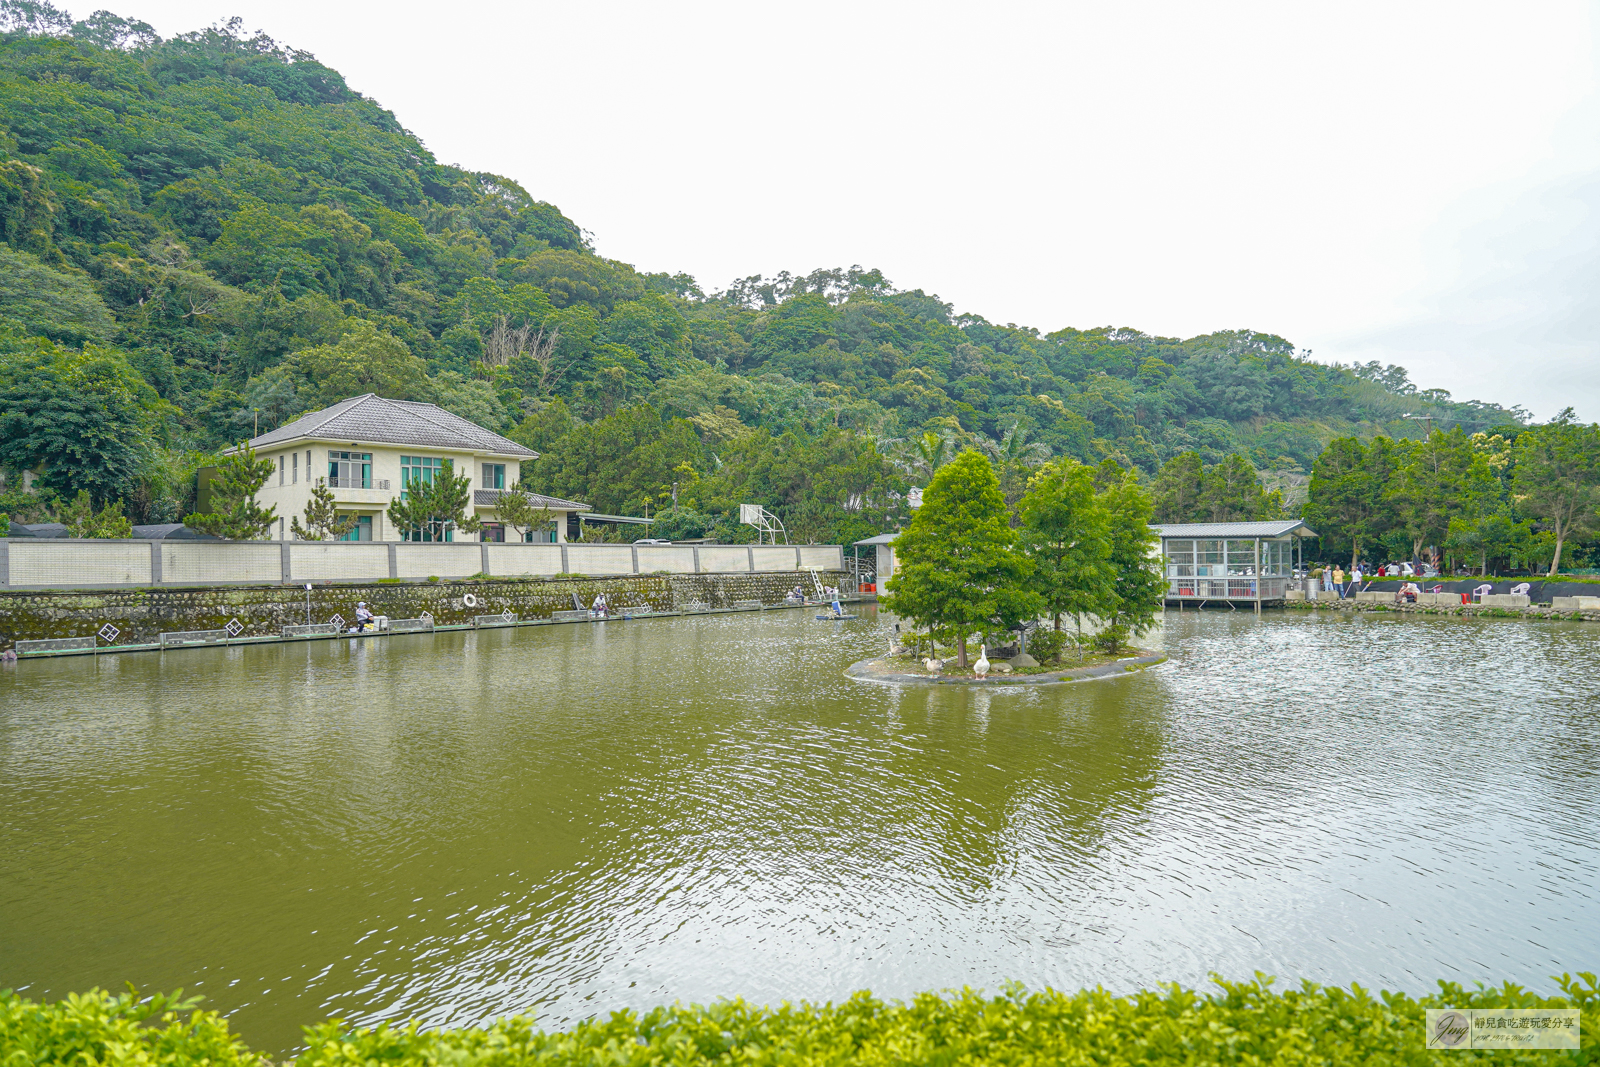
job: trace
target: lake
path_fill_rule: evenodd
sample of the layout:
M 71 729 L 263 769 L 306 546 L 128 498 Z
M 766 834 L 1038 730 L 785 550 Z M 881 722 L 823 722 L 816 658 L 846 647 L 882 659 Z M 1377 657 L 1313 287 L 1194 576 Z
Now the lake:
M 203 993 L 255 1047 L 282 1053 L 299 1042 L 299 1025 L 329 1016 L 461 1026 L 527 1010 L 551 1028 L 609 1009 L 738 996 L 757 1002 L 841 998 L 862 987 L 891 998 L 950 987 L 1204 984 L 1210 971 L 1428 992 L 1434 979 L 1516 981 L 1549 991 L 1550 976 L 1600 959 L 1600 628 L 1579 623 L 1286 613 L 1166 614 L 1166 664 L 1116 680 L 1027 688 L 897 687 L 845 680 L 842 668 L 884 649 L 889 622 L 866 607 L 858 622 L 824 623 L 796 610 L 24 662 L 0 673 L 0 983 L 37 998 L 124 984 Z

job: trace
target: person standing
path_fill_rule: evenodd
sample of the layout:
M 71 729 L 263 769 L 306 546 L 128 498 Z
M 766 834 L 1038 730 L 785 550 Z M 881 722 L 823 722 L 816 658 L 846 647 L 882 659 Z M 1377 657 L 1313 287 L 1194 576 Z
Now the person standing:
M 1341 565 L 1337 565 L 1332 569 L 1333 579 L 1333 588 L 1340 598 L 1343 599 L 1345 588 L 1344 584 L 1345 578 L 1345 574 Z

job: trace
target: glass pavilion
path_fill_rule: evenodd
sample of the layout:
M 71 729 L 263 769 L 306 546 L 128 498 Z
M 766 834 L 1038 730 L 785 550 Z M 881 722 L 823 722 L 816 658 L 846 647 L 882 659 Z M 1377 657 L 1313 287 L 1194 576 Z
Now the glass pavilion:
M 1258 522 L 1234 522 L 1154 525 L 1160 536 L 1164 572 L 1168 582 L 1167 602 L 1201 605 L 1208 601 L 1252 604 L 1258 609 L 1262 603 L 1283 601 L 1302 559 L 1301 540 L 1318 535 L 1299 519 Z

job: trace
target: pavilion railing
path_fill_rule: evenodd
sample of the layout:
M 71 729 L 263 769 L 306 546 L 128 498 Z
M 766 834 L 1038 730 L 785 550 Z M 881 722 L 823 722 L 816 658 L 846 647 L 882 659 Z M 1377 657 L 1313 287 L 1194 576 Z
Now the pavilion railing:
M 1219 578 L 1169 578 L 1168 596 L 1172 598 L 1191 599 L 1216 599 L 1273 600 L 1284 599 L 1291 579 L 1287 576 L 1277 577 L 1232 576 Z

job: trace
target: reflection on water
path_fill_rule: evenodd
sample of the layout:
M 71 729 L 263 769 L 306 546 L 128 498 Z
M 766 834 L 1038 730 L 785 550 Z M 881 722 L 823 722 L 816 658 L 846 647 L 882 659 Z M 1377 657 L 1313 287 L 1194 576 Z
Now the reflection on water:
M 1546 975 L 1592 965 L 1600 948 L 1596 631 L 1582 624 L 1230 614 L 1167 616 L 1168 664 L 1118 681 L 1016 689 L 904 688 L 848 682 L 841 668 L 884 647 L 882 622 L 817 623 L 800 611 L 395 638 L 29 662 L 0 673 L 0 983 L 40 997 L 125 982 L 203 992 L 260 1048 L 288 1049 L 303 1023 L 328 1015 L 460 1025 L 531 1007 L 552 1027 L 614 1007 L 740 995 L 762 1002 L 1001 983 L 1119 988 L 1253 972 L 1423 991 L 1435 977 L 1548 983 Z

